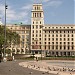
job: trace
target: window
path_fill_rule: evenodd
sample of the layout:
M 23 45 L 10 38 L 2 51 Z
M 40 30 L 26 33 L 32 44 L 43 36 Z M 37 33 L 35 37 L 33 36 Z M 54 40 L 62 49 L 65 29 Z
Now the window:
M 58 37 L 57 33 L 56 36 L 57 37 Z
M 46 45 L 46 42 L 45 43 Z
M 73 38 L 73 33 L 72 36 Z
M 54 46 L 52 46 L 52 49 L 54 49 Z
M 62 37 L 61 33 L 60 36 L 61 37 Z
M 46 31 L 45 32 L 46 34 Z
M 45 40 L 46 42 L 46 37 Z
M 69 38 L 69 33 L 68 36 Z
M 54 35 L 51 36 L 54 37 Z
M 62 44 L 62 42 L 59 43 Z
M 41 14 L 40 12 L 40 16 L 41 18 Z
M 58 42 L 55 43 L 58 44 Z
M 70 42 L 67 43 L 70 44 Z
M 50 35 L 49 36 L 50 38 Z
M 41 29 L 41 24 L 40 27 Z
M 64 26 L 63 28 L 65 28 Z
M 60 41 L 62 41 L 62 38 L 60 38 Z
M 46 35 L 45 36 L 46 38 Z
M 36 18 L 36 14 L 35 12 L 35 16 Z
M 34 38 L 31 39 L 34 40 Z
M 38 7 L 37 5 L 37 9 L 38 11 Z
M 55 28 L 53 27 L 52 27 L 53 29 Z
M 69 31 L 68 32 L 69 34 Z
M 50 46 L 48 46 L 48 49 L 50 49 Z
M 56 41 L 58 41 L 58 38 L 56 38 Z
M 39 36 L 41 37 L 41 33 Z
M 62 33 L 62 31 L 59 32 Z
M 73 41 L 73 38 L 70 39 Z
M 64 42 L 66 39 L 67 38 L 64 38 Z
M 36 30 L 36 33 L 38 33 L 38 30 Z
M 74 44 L 74 42 L 71 43 Z
M 69 37 L 67 40 L 69 41 Z
M 34 18 L 34 14 L 33 12 L 33 16 Z
M 60 46 L 60 49 L 62 49 L 62 46 Z
M 64 33 L 64 38 L 66 36 Z
M 50 42 L 47 43 L 50 44 Z
M 52 38 L 52 41 L 54 41 L 54 38 Z
M 32 26 L 33 28 L 34 30 L 34 26 Z
M 51 43 L 54 44 L 54 42 Z
M 65 31 L 64 32 L 65 34 Z
M 63 43 L 66 44 L 66 42 Z
M 36 6 L 35 9 L 36 11 Z
M 50 41 L 50 37 L 48 40 Z
M 34 37 L 34 34 L 31 36 Z
M 34 25 L 34 20 L 33 23 Z
M 41 42 L 38 43 L 41 44 Z
M 58 33 L 58 31 L 55 32 Z
M 58 46 L 56 46 L 56 49 L 58 49 Z
M 72 26 L 71 28 L 73 28 Z
M 74 48 L 74 46 L 72 46 L 72 51 Z
M 64 49 L 66 49 L 66 46 L 64 46 Z
M 69 45 L 68 47 L 68 51 L 70 49 Z
M 41 40 L 41 38 L 38 39 Z
M 36 38 L 38 36 L 36 33 Z
M 41 29 L 40 32 L 41 34 Z
M 73 31 L 72 32 L 73 34 Z
M 40 23 L 41 25 L 41 20 Z
M 38 29 L 38 25 L 37 24 L 36 29 Z
M 46 50 L 46 45 L 45 48 Z
M 51 32 L 54 33 L 54 31 Z
M 50 31 L 49 32 L 50 34 Z

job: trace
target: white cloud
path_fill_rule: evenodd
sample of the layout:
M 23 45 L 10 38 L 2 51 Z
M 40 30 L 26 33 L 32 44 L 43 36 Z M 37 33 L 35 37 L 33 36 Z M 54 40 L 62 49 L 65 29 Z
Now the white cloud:
M 29 12 L 26 10 L 30 10 L 31 9 L 31 5 L 27 5 L 25 6 L 24 6 L 20 9 L 18 11 L 9 6 L 8 5 L 8 9 L 6 11 L 6 17 L 7 23 L 17 22 L 16 21 L 18 22 L 19 21 L 20 21 L 26 23 L 28 22 L 28 16 Z M 0 5 L 0 17 L 4 19 L 5 9 L 4 11 L 4 6 L 2 5 Z M 25 21 L 26 22 L 24 22 L 24 21 Z
M 26 4 L 22 6 L 22 7 L 17 10 L 17 8 L 15 9 L 14 7 L 10 6 L 8 6 L 7 13 L 7 22 L 11 22 L 9 23 L 16 21 L 20 21 L 25 23 L 29 23 L 29 20 L 30 16 L 29 18 L 30 12 L 28 11 L 31 11 L 32 5 L 32 3 L 28 4 Z M 42 0 L 43 4 L 44 2 L 44 7 L 50 7 L 48 6 L 53 7 L 57 7 L 61 5 L 62 3 L 62 1 L 60 0 Z M 0 7 L 0 17 L 4 18 L 4 17 L 5 11 L 4 13 L 5 9 L 4 11 L 4 5 L 1 4 Z M 39 1 L 40 1 L 41 0 L 39 0 Z M 13 10 L 13 8 L 14 8 L 14 9 Z M 54 15 L 54 14 L 53 13 L 53 15 Z
M 42 2 L 48 2 L 52 0 L 50 0 L 42 0 Z
M 62 1 L 60 0 L 51 0 L 44 6 L 47 7 L 47 6 L 54 7 L 59 7 L 62 3 Z
M 30 10 L 32 7 L 32 5 L 28 4 L 30 5 L 26 5 L 21 8 L 21 9 L 26 10 Z
M 0 12 L 1 18 L 3 16 L 4 12 L 4 7 L 1 3 L 0 8 Z

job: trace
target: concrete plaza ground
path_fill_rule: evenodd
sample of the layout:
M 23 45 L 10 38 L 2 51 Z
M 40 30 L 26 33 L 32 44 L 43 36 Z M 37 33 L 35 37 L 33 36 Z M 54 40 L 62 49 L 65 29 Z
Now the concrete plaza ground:
M 26 62 L 28 61 L 24 61 L 16 60 L 18 61 L 13 61 L 1 62 L 0 65 L 0 75 L 56 75 L 54 74 L 50 74 L 46 73 L 44 74 L 43 72 L 34 70 L 32 69 L 27 68 L 19 66 L 19 63 L 22 62 Z
M 40 61 L 35 61 L 23 62 L 19 63 L 20 66 L 29 68 L 30 69 L 41 71 L 46 75 L 47 72 L 49 75 L 52 73 L 52 74 L 61 75 L 75 75 L 75 64 L 74 66 L 75 62 L 75 61 L 72 61 L 68 60 L 70 61 L 62 60 L 49 60 L 43 61 L 44 60 Z

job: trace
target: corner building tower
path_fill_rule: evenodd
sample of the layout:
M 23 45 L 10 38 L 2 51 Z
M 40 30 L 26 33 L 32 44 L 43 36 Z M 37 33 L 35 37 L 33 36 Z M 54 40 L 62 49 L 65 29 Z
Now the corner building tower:
M 32 12 L 31 15 L 31 52 L 35 54 L 40 54 L 42 50 L 43 41 L 42 37 L 43 39 L 42 35 L 43 35 L 42 29 L 43 31 L 44 21 L 44 14 L 42 4 L 36 3 L 37 4 L 33 4 L 33 8 L 31 12 Z

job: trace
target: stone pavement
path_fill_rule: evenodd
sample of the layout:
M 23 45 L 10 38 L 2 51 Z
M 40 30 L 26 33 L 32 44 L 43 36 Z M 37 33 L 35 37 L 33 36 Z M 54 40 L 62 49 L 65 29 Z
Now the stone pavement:
M 50 74 L 39 71 L 34 70 L 27 68 L 19 66 L 19 63 L 22 62 L 28 62 L 26 61 L 22 61 L 16 60 L 18 61 L 13 61 L 1 62 L 0 65 L 0 75 L 56 75 L 54 74 Z

